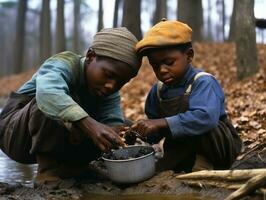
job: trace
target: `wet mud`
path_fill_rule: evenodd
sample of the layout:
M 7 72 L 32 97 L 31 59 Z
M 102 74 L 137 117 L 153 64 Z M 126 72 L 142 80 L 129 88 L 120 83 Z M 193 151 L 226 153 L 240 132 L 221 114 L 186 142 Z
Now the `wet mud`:
M 149 154 L 155 151 L 151 148 L 146 148 L 144 147 L 146 146 L 142 147 L 137 151 L 139 152 L 133 153 L 128 153 L 125 149 L 124 153 L 118 154 L 117 155 L 116 151 L 112 151 L 109 153 L 103 155 L 104 158 L 112 160 L 127 160 L 141 157 Z

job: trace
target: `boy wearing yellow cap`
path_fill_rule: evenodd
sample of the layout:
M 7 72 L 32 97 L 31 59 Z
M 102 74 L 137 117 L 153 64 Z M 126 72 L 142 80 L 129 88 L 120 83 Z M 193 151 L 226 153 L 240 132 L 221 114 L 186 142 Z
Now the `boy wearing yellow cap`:
M 12 159 L 18 162 L 27 164 L 38 163 L 38 170 L 36 184 L 60 181 L 60 178 L 73 177 L 86 169 L 89 162 L 101 156 L 101 152 L 105 152 L 123 145 L 123 141 L 112 127 L 124 124 L 120 103 L 119 89 L 138 73 L 140 62 L 135 51 L 137 40 L 134 35 L 125 28 L 117 28 L 103 29 L 94 36 L 92 43 L 85 56 L 81 56 L 69 51 L 57 54 L 46 60 L 32 77 L 15 92 L 10 95 L 9 99 L 0 116 L 0 148 Z
M 230 122 L 226 114 L 224 104 L 224 94 L 220 85 L 213 75 L 201 71 L 201 70 L 194 68 L 191 64 L 194 54 L 191 41 L 192 30 L 189 26 L 178 21 L 171 21 L 163 20 L 154 26 L 149 30 L 141 41 L 137 43 L 136 48 L 137 52 L 142 56 L 147 56 L 156 76 L 159 81 L 151 89 L 146 100 L 145 108 L 145 112 L 149 119 L 140 121 L 133 125 L 134 130 L 147 137 L 150 143 L 156 143 L 165 137 L 163 158 L 158 161 L 157 170 L 163 170 L 172 169 L 176 171 L 194 171 L 202 169 L 224 169 L 229 168 L 239 153 L 241 148 L 241 141 L 236 131 Z

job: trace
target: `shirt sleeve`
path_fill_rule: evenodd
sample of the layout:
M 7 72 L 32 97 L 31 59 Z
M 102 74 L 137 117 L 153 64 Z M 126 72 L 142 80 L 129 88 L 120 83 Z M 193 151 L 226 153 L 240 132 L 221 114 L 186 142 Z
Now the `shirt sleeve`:
M 159 116 L 158 106 L 159 106 L 158 102 L 157 93 L 157 84 L 154 84 L 151 89 L 146 99 L 145 104 L 145 113 L 149 119 L 157 119 Z
M 120 103 L 120 96 L 119 92 L 117 92 L 103 99 L 99 108 L 98 113 L 98 120 L 102 123 L 112 125 L 119 125 L 124 123 L 124 119 L 123 117 L 121 108 Z
M 192 136 L 199 135 L 211 130 L 218 125 L 220 114 L 221 107 L 224 102 L 224 94 L 220 85 L 214 77 L 210 76 L 202 76 L 196 80 L 193 84 L 192 89 L 189 100 L 189 110 L 184 113 L 182 113 L 166 118 L 173 137 L 177 137 Z
M 70 95 L 70 91 L 69 87 L 73 81 L 74 78 L 70 67 L 65 63 L 57 59 L 51 59 L 45 62 L 38 71 L 36 79 L 36 99 L 38 107 L 44 114 L 51 117 L 56 119 L 60 119 L 67 122 L 76 121 L 85 117 L 89 115 L 74 101 Z

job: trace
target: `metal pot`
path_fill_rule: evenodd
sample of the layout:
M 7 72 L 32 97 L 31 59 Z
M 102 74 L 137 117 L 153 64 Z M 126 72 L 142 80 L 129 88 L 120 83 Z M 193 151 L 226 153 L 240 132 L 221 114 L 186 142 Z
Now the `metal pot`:
M 117 157 L 130 157 L 129 159 L 117 160 L 108 159 L 104 154 L 103 159 L 108 172 L 109 178 L 113 181 L 117 183 L 135 183 L 143 181 L 153 176 L 155 172 L 155 162 L 154 149 L 150 146 L 144 146 L 138 145 L 140 146 L 129 146 L 121 149 L 115 150 L 114 149 L 112 153 Z M 151 151 L 147 154 L 136 158 L 134 158 L 142 148 L 144 148 Z

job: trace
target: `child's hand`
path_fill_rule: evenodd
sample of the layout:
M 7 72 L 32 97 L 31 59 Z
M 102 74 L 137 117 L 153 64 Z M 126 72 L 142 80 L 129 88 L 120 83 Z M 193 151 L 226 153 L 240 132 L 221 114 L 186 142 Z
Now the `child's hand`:
M 123 142 L 121 137 L 111 128 L 105 125 L 100 123 L 93 119 L 89 117 L 86 117 L 76 122 L 76 124 L 83 132 L 86 135 L 91 138 L 97 147 L 103 151 L 106 152 L 113 148 L 117 148 L 120 146 L 124 146 L 124 142 Z
M 156 133 L 163 129 L 168 128 L 168 125 L 165 119 L 163 118 L 159 119 L 155 119 L 143 120 L 139 121 L 133 125 L 132 125 L 131 129 L 137 132 L 143 136 L 144 137 L 146 137 L 151 134 Z

